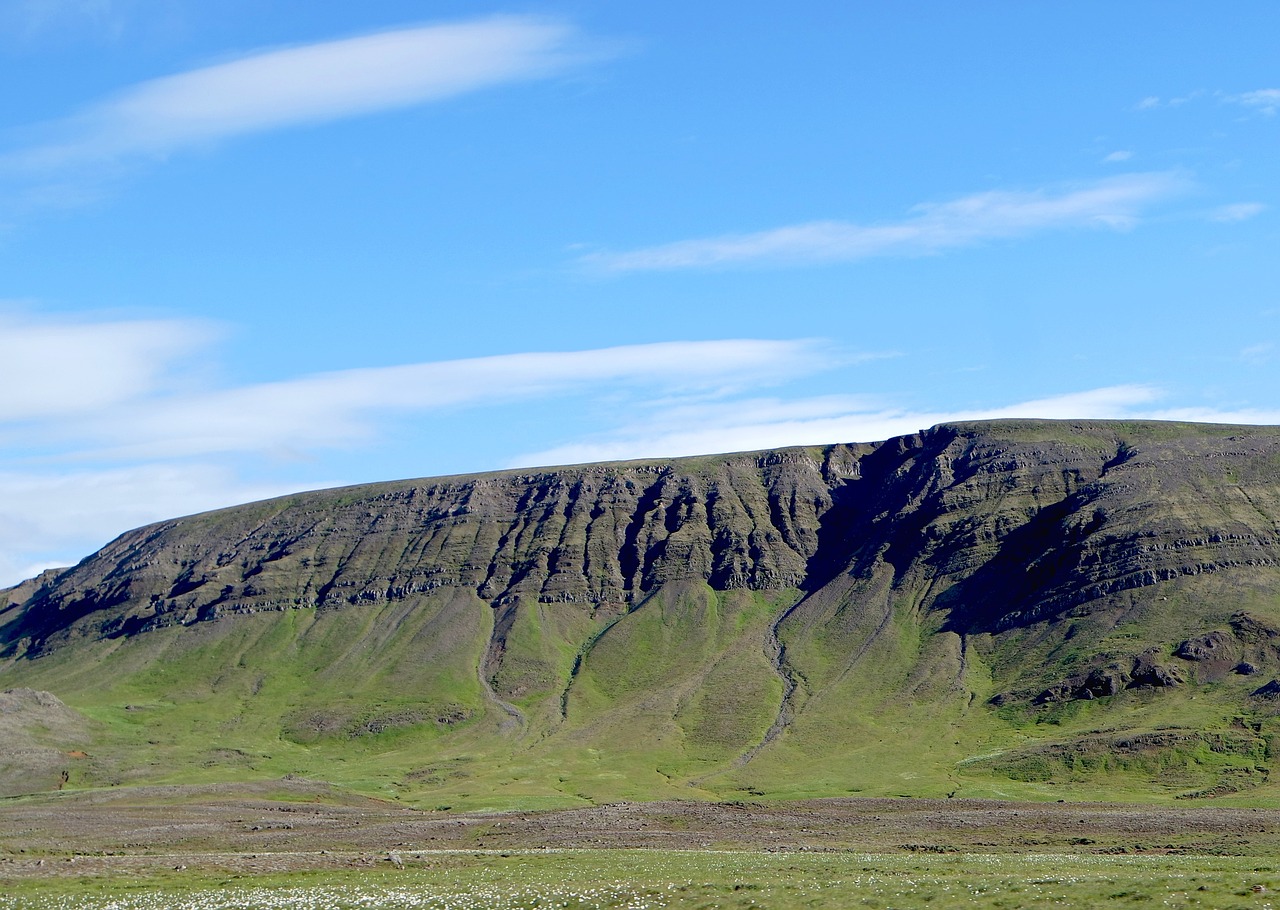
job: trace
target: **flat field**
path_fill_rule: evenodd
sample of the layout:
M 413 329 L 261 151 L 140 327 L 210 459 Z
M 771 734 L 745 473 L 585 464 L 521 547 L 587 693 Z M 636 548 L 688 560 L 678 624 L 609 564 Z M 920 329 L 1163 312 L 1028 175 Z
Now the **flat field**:
M 219 870 L 220 858 L 209 855 L 201 866 L 113 875 L 94 870 L 4 879 L 3 910 L 211 910 L 346 910 L 352 908 L 463 910 L 534 908 L 772 908 L 894 908 L 947 907 L 1006 908 L 1127 906 L 1241 908 L 1268 908 L 1280 904 L 1280 863 L 1255 858 L 1160 855 L 982 854 L 933 855 L 649 850 L 604 850 L 408 852 L 376 867 L 317 869 L 287 873 Z
M 1280 810 L 1216 806 L 1161 807 L 1098 803 L 1024 803 L 976 800 L 844 799 L 746 803 L 669 802 L 624 804 L 545 812 L 425 812 L 303 781 L 282 781 L 248 790 L 221 786 L 72 792 L 0 801 L 0 910 L 206 910 L 384 908 L 597 908 L 1046 907 L 1051 906 L 1280 907 Z

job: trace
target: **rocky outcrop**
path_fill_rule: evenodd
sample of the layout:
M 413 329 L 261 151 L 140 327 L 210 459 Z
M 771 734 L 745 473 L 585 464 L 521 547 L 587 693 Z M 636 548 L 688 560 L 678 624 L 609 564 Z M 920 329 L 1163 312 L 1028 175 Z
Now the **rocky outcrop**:
M 1237 659 L 1239 654 L 1239 643 L 1227 632 L 1220 630 L 1215 631 L 1180 642 L 1174 650 L 1174 655 L 1185 660 L 1199 662 L 1212 662 L 1233 661 Z
M 33 590 L 14 591 L 0 617 L 0 637 L 9 654 L 36 654 L 74 635 L 110 638 L 248 612 L 309 607 L 332 609 L 405 598 L 443 588 L 467 589 L 498 608 L 517 599 L 580 604 L 589 611 L 601 604 L 627 604 L 671 580 L 702 579 L 716 589 L 801 587 L 806 581 L 834 490 L 858 469 L 860 446 L 839 446 L 821 450 L 792 450 L 713 459 L 592 466 L 384 484 L 308 494 L 161 523 L 127 533 L 73 569 L 42 580 Z
M 1149 688 L 1153 689 L 1168 688 L 1183 685 L 1186 681 L 1180 668 L 1161 663 L 1157 650 L 1152 649 L 1125 661 L 1115 661 L 1093 669 L 1086 675 L 1064 681 L 1041 692 L 1034 701 L 1040 704 L 1079 699 L 1088 700 L 1116 695 L 1125 690 Z

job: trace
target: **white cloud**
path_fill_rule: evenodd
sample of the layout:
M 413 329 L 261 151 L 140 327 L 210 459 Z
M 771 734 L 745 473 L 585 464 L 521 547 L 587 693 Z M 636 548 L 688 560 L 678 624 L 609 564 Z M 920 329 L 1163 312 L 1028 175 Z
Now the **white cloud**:
M 647 344 L 574 352 L 525 353 L 471 359 L 330 372 L 281 381 L 205 392 L 141 398 L 76 421 L 71 429 L 97 445 L 96 456 L 155 458 L 239 452 L 296 452 L 323 447 L 347 447 L 370 438 L 378 420 L 394 414 L 481 405 L 639 385 L 649 390 L 724 392 L 815 372 L 835 364 L 838 357 L 813 341 L 723 340 Z
M 1267 210 L 1267 205 L 1256 202 L 1248 202 L 1225 205 L 1213 210 L 1209 216 L 1211 220 L 1224 223 L 1232 223 L 1247 220 Z
M 207 375 L 178 374 L 177 367 L 192 359 L 192 352 L 213 342 L 218 329 L 202 322 L 178 320 L 43 319 L 0 313 L 0 338 L 7 349 L 0 375 L 0 444 L 78 444 L 100 457 L 171 457 L 349 445 L 366 437 L 378 420 L 390 415 L 497 403 L 626 387 L 642 387 L 647 391 L 729 393 L 880 355 L 842 355 L 816 340 L 738 339 L 641 344 L 580 351 L 520 353 L 477 358 L 323 372 L 278 381 L 219 388 L 211 387 Z
M 548 76 L 585 57 L 576 30 L 563 23 L 525 17 L 505 16 L 455 23 L 427 25 L 302 46 L 277 49 L 139 84 L 71 119 L 52 125 L 61 138 L 8 156 L 9 165 L 55 167 L 140 154 L 162 155 L 183 147 L 249 133 L 320 122 L 433 101 L 505 83 Z
M 23 344 L 58 358 L 71 378 L 54 374 L 23 397 L 1 383 L 8 396 L 0 416 L 0 584 L 14 583 L 42 566 L 73 561 L 129 527 L 173 516 L 284 493 L 302 485 L 246 480 L 240 470 L 262 459 L 235 462 L 234 455 L 359 445 L 391 419 L 448 408 L 477 408 L 504 402 L 574 395 L 599 407 L 610 398 L 627 403 L 609 412 L 618 427 L 609 433 L 510 459 L 514 466 L 754 449 L 777 446 L 881 439 L 947 421 L 1009 417 L 1070 418 L 1144 417 L 1231 422 L 1280 422 L 1280 414 L 1148 410 L 1160 393 L 1148 386 L 1119 386 L 962 412 L 909 410 L 872 396 L 834 395 L 796 399 L 746 397 L 758 387 L 869 358 L 849 357 L 817 341 L 730 340 L 633 345 L 585 351 L 531 353 L 332 372 L 232 388 L 198 387 L 200 376 L 175 378 L 172 367 L 192 346 L 208 342 L 207 327 L 178 321 L 40 322 L 10 317 L 6 325 Z M 116 357 L 96 361 L 89 338 L 108 339 Z M 76 470 L 64 470 L 68 458 L 82 459 Z
M 0 421 L 60 418 L 70 415 L 92 413 L 150 393 L 173 362 L 185 358 L 212 339 L 214 328 L 197 322 L 168 320 L 86 321 L 37 319 L 0 312 L 0 338 L 5 352 L 0 364 Z
M 879 256 L 928 254 L 996 239 L 1016 237 L 1051 229 L 1078 228 L 1126 229 L 1134 225 L 1143 209 L 1184 189 L 1185 179 L 1170 173 L 1140 173 L 1111 178 L 1063 190 L 1026 192 L 996 191 L 980 193 L 943 203 L 916 205 L 910 217 L 897 222 L 867 226 L 837 221 L 812 222 L 759 232 L 686 240 L 628 252 L 591 254 L 580 259 L 583 264 L 610 272 L 640 271 L 716 267 L 754 263 L 787 264 L 851 261 Z
M 1274 88 L 1246 92 L 1235 96 L 1230 96 L 1230 100 L 1238 104 L 1255 109 L 1267 116 L 1273 116 L 1280 107 L 1280 89 Z
M 644 413 L 610 433 L 548 449 L 523 453 L 509 460 L 510 466 L 575 464 L 594 461 L 657 458 L 844 442 L 872 442 L 912 433 L 943 423 L 1016 418 L 1074 420 L 1095 419 L 1160 420 L 1248 425 L 1280 425 L 1280 409 L 1160 408 L 1152 407 L 1163 395 L 1161 389 L 1132 383 L 989 407 L 960 410 L 918 411 L 896 408 L 879 399 L 855 396 L 830 396 L 796 400 L 760 399 L 706 404 L 654 413 Z
M 1127 161 L 1132 157 L 1133 153 L 1128 150 L 1117 150 L 1110 153 L 1103 158 L 1103 163 L 1115 163 Z
M 110 0 L 11 0 L 0 8 L 0 30 L 18 34 L 21 38 L 30 39 L 48 32 L 87 25 L 111 36 L 118 35 L 121 29 L 119 4 Z
M 1206 90 L 1197 89 L 1183 96 L 1173 97 L 1166 100 L 1158 96 L 1149 96 L 1144 98 L 1134 106 L 1134 110 L 1148 110 L 1165 107 L 1174 108 L 1205 97 L 1211 93 Z
M 1280 410 L 1250 408 L 1232 410 L 1202 407 L 1190 407 L 1155 410 L 1133 416 L 1143 419 L 1237 425 L 1280 425 Z
M 908 411 L 863 398 L 829 397 L 791 401 L 760 400 L 703 406 L 651 419 L 649 414 L 607 436 L 521 455 L 511 460 L 511 465 L 560 464 L 653 457 L 665 457 L 839 442 L 875 441 L 914 432 L 944 422 L 1006 418 L 1095 419 L 1134 417 L 1134 407 L 1156 400 L 1159 390 L 1143 385 L 1121 385 L 989 408 L 958 411 Z

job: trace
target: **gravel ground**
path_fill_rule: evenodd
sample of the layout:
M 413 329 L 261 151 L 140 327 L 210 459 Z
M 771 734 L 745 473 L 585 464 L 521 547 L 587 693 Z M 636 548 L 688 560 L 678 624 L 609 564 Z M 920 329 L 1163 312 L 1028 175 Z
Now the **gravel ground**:
M 350 796 L 310 782 L 287 782 L 256 793 L 243 787 L 152 788 L 74 793 L 0 801 L 0 876 L 117 873 L 180 867 L 259 872 L 385 865 L 396 860 L 427 864 L 434 853 L 590 848 L 648 848 L 670 850 L 707 850 L 1026 853 L 1053 852 L 1113 854 L 1176 853 L 1231 855 L 1280 855 L 1280 810 L 1212 807 L 1158 807 L 1093 803 L 1021 803 L 975 800 L 873 799 L 851 798 L 762 803 L 710 803 L 674 801 L 538 812 L 460 813 L 416 810 L 381 801 Z

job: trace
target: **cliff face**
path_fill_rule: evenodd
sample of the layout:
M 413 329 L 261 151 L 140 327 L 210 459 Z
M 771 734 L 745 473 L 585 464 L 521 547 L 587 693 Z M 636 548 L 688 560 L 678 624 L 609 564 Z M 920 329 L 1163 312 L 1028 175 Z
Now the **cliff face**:
M 603 605 L 633 604 L 668 581 L 700 580 L 718 590 L 802 587 L 806 583 L 824 517 L 832 508 L 831 491 L 858 470 L 859 447 L 839 446 L 823 451 L 785 451 L 710 459 L 583 467 L 382 484 L 308 494 L 156 524 L 125 534 L 75 568 L 22 589 L 23 599 L 10 605 L 0 632 L 9 651 L 34 654 L 77 636 L 110 637 L 239 613 L 307 607 L 334 609 L 387 600 L 401 600 L 439 589 L 463 589 L 500 608 L 519 599 L 580 604 L 588 611 Z
M 192 660 L 242 636 L 239 667 L 276 635 L 251 695 L 305 671 L 337 682 L 272 707 L 288 737 L 351 735 L 394 690 L 401 714 L 373 730 L 478 731 L 491 719 L 498 740 L 610 737 L 611 722 L 648 730 L 648 744 L 690 780 L 715 776 L 751 789 L 821 741 L 857 752 L 867 710 L 912 712 L 920 704 L 957 704 L 959 726 L 1044 706 L 1213 683 L 1242 703 L 1280 664 L 1280 482 L 1280 430 L 1273 428 L 1025 421 L 943 426 L 889 442 L 395 482 L 299 495 L 156 524 L 127 533 L 79 565 L 12 589 L 0 603 L 0 680 L 46 682 L 67 699 L 88 682 L 70 666 L 114 654 L 108 685 L 133 686 L 165 659 Z

